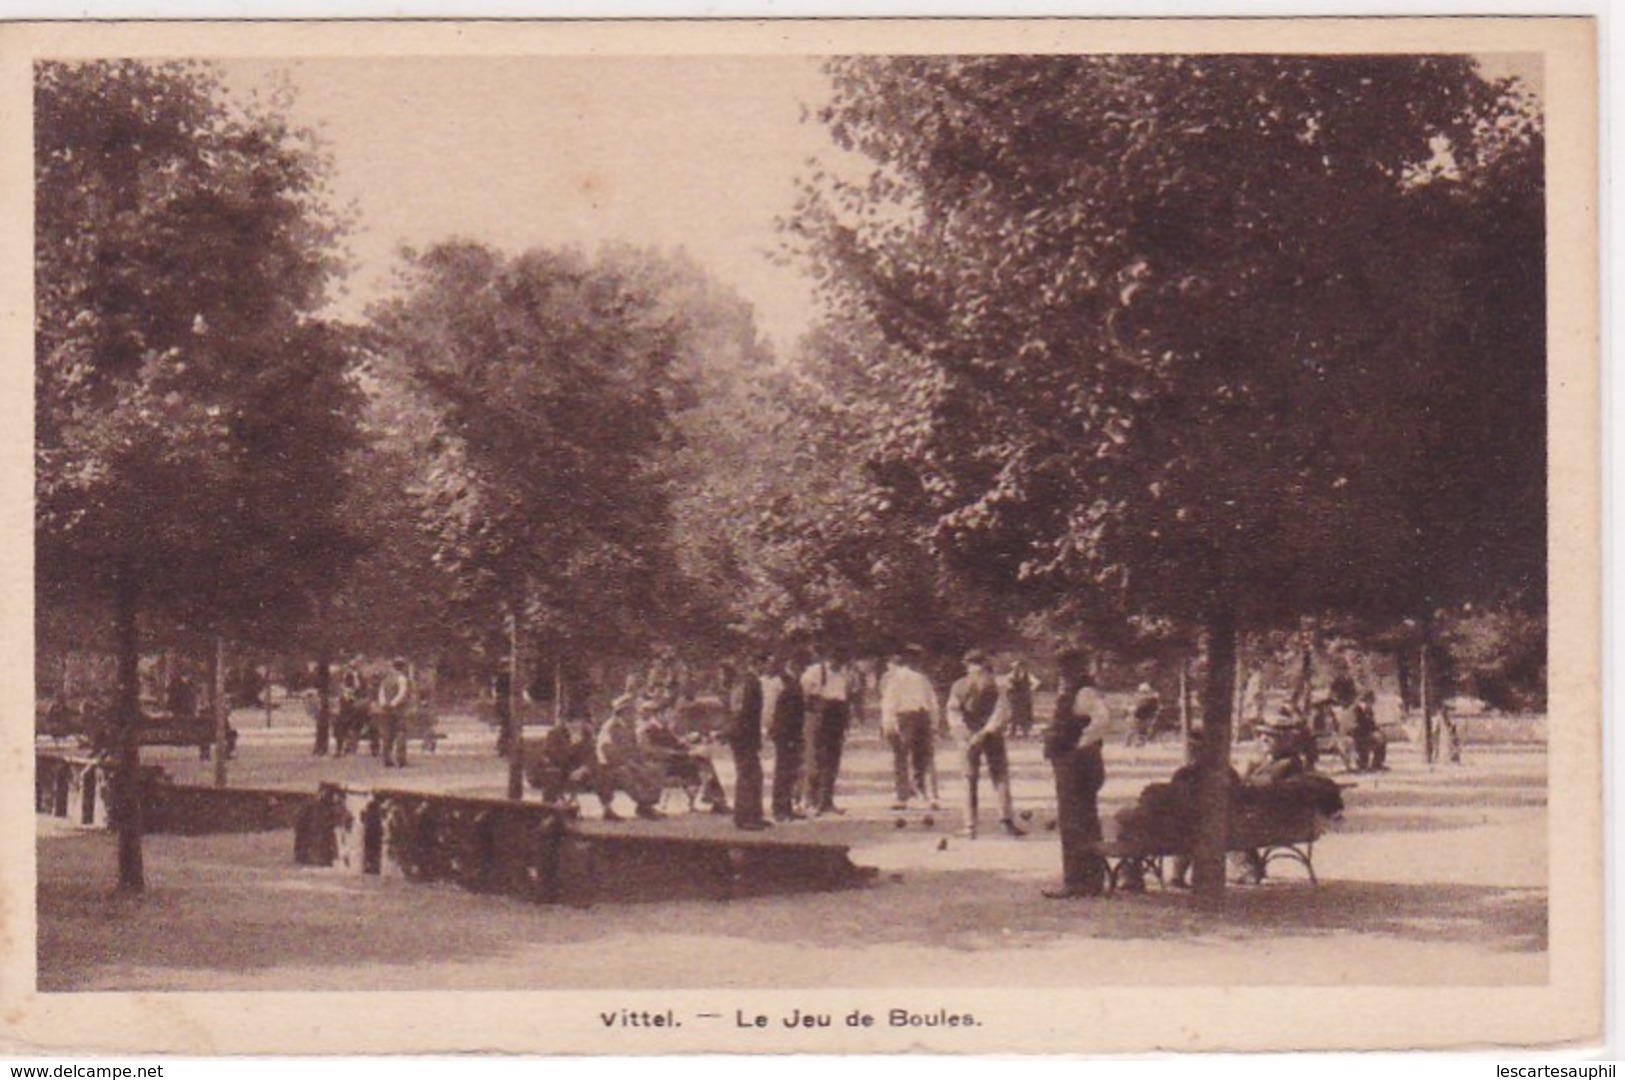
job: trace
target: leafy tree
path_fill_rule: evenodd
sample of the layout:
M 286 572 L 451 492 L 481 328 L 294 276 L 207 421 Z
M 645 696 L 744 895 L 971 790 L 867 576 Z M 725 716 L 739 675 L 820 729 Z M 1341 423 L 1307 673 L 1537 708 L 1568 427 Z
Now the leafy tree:
M 314 317 L 337 266 L 332 252 L 342 224 L 327 205 L 323 161 L 278 115 L 241 113 L 226 104 L 207 69 L 121 61 L 40 64 L 35 71 L 36 291 L 36 586 L 42 606 L 63 595 L 111 601 L 120 669 L 118 807 L 120 888 L 142 889 L 139 795 L 132 784 L 138 753 L 140 619 L 147 611 L 211 627 L 260 628 L 297 612 L 331 583 L 351 548 L 335 509 L 345 476 L 335 465 L 352 443 L 358 395 L 348 376 L 354 353 L 346 334 Z
M 472 623 L 497 624 L 505 612 L 553 657 L 623 648 L 658 631 L 661 589 L 673 578 L 669 494 L 663 469 L 679 436 L 673 417 L 689 400 L 690 387 L 678 370 L 681 328 L 632 276 L 609 264 L 594 264 L 578 253 L 535 250 L 510 259 L 480 245 L 447 242 L 412 257 L 402 296 L 375 311 L 379 376 L 415 402 L 422 470 L 415 487 L 421 524 L 430 536 L 434 562 L 455 580 L 457 598 Z M 516 770 L 510 778 L 510 794 L 518 798 Z
M 1464 57 L 1088 57 L 842 58 L 829 64 L 836 96 L 822 114 L 837 143 L 876 162 L 866 181 L 813 178 L 793 225 L 820 267 L 832 318 L 877 326 L 902 389 L 891 397 L 896 419 L 870 464 L 945 560 L 1093 611 L 1149 614 L 1203 625 L 1208 640 L 1206 821 L 1197 861 L 1198 893 L 1215 901 L 1223 889 L 1223 786 L 1237 630 L 1331 609 L 1394 617 L 1430 610 L 1462 594 L 1532 584 L 1544 574 L 1544 467 L 1527 448 L 1543 445 L 1543 328 L 1540 116 L 1514 84 L 1485 82 Z

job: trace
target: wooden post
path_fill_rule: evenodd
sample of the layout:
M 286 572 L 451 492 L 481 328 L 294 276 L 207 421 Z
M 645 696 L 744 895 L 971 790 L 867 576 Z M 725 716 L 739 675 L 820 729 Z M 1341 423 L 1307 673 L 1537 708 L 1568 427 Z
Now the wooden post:
M 265 665 L 265 675 L 263 685 L 263 689 L 265 709 L 265 726 L 267 730 L 272 729 L 273 711 L 271 690 L 273 669 L 271 664 L 268 660 Z
M 214 661 L 213 699 L 215 733 L 213 751 L 213 780 L 216 787 L 223 788 L 227 786 L 227 768 L 229 720 L 229 706 L 226 694 L 226 654 L 224 637 L 216 634 Z
M 1243 722 L 1243 711 L 1245 702 L 1246 670 L 1243 656 L 1244 636 L 1237 633 L 1232 717 L 1232 740 L 1234 740 Z
M 1430 636 L 1427 625 L 1424 624 L 1419 662 L 1419 686 L 1420 708 L 1422 718 L 1425 761 L 1431 765 L 1435 762 L 1437 750 L 1433 719 L 1434 703 L 1431 683 L 1429 658 Z
M 1191 736 L 1192 724 L 1189 677 L 1189 660 L 1187 656 L 1181 655 L 1178 673 L 1178 700 L 1180 728 L 1186 764 L 1192 762 L 1195 758 Z
M 520 692 L 518 649 L 518 615 L 510 613 L 508 617 L 509 654 L 508 658 L 509 678 L 508 692 L 509 699 L 507 743 L 508 751 L 507 797 L 511 800 L 519 801 L 523 799 L 523 754 L 522 741 L 523 727 L 519 710 Z

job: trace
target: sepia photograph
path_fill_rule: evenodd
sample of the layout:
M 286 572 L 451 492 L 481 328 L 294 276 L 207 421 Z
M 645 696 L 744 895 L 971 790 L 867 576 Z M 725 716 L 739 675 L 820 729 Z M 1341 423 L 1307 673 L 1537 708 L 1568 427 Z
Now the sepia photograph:
M 33 199 L 8 209 L 7 332 L 34 365 L 6 388 L 10 508 L 33 538 L 6 615 L 17 667 L 7 737 L 6 857 L 5 1041 L 101 1052 L 1112 1052 L 1586 1045 L 1603 1037 L 1602 796 L 1594 21 L 1566 19 L 1123 22 L 7 26 L 0 34 L 12 177 Z M 335 1000 L 383 1023 L 331 1024 Z M 1057 1013 L 1089 1006 L 1104 1020 L 1078 1028 Z

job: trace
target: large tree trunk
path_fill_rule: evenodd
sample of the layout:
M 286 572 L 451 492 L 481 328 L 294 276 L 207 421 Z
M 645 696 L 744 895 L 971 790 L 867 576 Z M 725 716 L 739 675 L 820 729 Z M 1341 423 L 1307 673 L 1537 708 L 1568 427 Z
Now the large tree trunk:
M 1192 854 L 1193 890 L 1198 906 L 1218 909 L 1224 901 L 1231 788 L 1229 776 L 1232 738 L 1232 711 L 1237 632 L 1234 609 L 1222 601 L 1207 615 L 1208 654 L 1204 692 L 1198 804 L 1198 829 Z
M 140 585 L 133 566 L 127 564 L 120 569 L 115 595 L 115 628 L 118 669 L 118 694 L 115 709 L 116 743 L 116 763 L 112 780 L 110 809 L 114 817 L 118 844 L 118 890 L 125 893 L 141 893 L 144 889 L 142 787 L 139 774 L 140 714 L 138 609 L 140 597 Z
M 317 755 L 327 755 L 331 738 L 331 648 L 324 644 L 319 653 L 315 678 L 315 686 L 318 706 L 316 718 L 315 742 L 313 752 Z

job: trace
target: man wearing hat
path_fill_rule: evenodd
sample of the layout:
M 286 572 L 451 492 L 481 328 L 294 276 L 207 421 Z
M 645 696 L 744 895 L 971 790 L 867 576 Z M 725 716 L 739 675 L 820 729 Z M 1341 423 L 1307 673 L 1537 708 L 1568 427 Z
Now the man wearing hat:
M 910 798 L 916 794 L 930 801 L 932 809 L 938 809 L 934 757 L 934 732 L 941 719 L 941 711 L 935 688 L 921 670 L 924 659 L 924 647 L 911 644 L 904 647 L 889 665 L 881 686 L 881 729 L 893 752 L 896 800 L 893 810 L 906 810 Z
M 408 661 L 403 657 L 397 656 L 392 660 L 391 669 L 380 683 L 377 701 L 382 715 L 383 761 L 385 767 L 407 767 L 407 714 L 417 697 Z
M 1025 833 L 1015 822 L 1004 731 L 1009 721 L 1009 710 L 993 674 L 990 658 L 981 649 L 973 649 L 963 657 L 967 672 L 950 690 L 947 710 L 950 723 L 960 732 L 966 785 L 965 835 L 973 839 L 977 834 L 979 773 L 982 760 L 986 759 L 989 773 L 1000 800 L 1001 826 L 1011 836 L 1021 837 Z
M 1054 772 L 1063 864 L 1063 887 L 1043 891 L 1049 899 L 1096 898 L 1104 892 L 1107 864 L 1097 848 L 1102 836 L 1097 796 L 1105 780 L 1103 745 L 1111 725 L 1110 713 L 1102 695 L 1095 689 L 1086 653 L 1071 647 L 1057 654 L 1059 681 L 1054 718 L 1045 735 L 1045 755 Z
M 1255 786 L 1278 782 L 1308 771 L 1308 755 L 1313 746 L 1313 737 L 1303 719 L 1289 706 L 1283 705 L 1276 713 L 1266 719 L 1262 728 L 1263 746 L 1257 757 L 1248 766 L 1244 775 L 1245 782 Z

